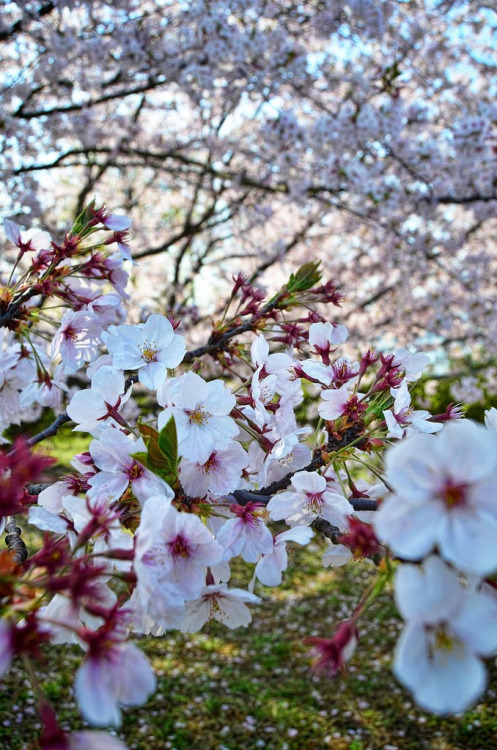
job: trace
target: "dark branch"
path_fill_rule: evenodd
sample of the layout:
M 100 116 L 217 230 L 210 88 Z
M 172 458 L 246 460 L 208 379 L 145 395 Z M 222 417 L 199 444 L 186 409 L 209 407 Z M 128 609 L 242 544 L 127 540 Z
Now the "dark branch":
M 29 494 L 34 496 L 39 494 L 46 489 L 52 485 L 49 483 L 37 483 L 31 484 L 26 485 L 26 490 Z
M 57 417 L 52 424 L 47 427 L 47 428 L 36 435 L 27 440 L 27 445 L 32 446 L 42 441 L 47 438 L 54 436 L 58 431 L 58 430 L 65 422 L 71 421 L 69 416 L 65 413 L 60 413 Z
M 257 491 L 245 490 L 237 490 L 230 494 L 232 494 L 236 501 L 240 505 L 246 505 L 251 502 L 258 502 L 266 505 L 272 497 Z M 369 498 L 348 498 L 348 500 L 354 509 L 354 511 L 375 511 L 378 507 L 377 501 Z

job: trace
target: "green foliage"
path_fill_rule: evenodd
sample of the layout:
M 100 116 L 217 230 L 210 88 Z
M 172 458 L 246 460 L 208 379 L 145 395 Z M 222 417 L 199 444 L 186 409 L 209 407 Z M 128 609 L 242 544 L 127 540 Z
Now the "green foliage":
M 81 212 L 76 219 L 71 230 L 71 234 L 83 237 L 92 232 L 92 228 L 87 226 L 93 217 L 93 211 L 95 207 L 95 199 L 93 199 Z
M 295 274 L 292 273 L 286 287 L 286 291 L 291 293 L 307 291 L 321 281 L 322 275 L 320 268 L 321 262 L 319 261 L 312 261 L 301 266 Z
M 142 422 L 138 422 L 138 428 L 147 448 L 146 452 L 136 452 L 133 457 L 162 479 L 172 486 L 176 483 L 178 475 L 178 465 L 179 467 L 177 433 L 174 418 L 171 416 L 167 423 L 160 432 Z

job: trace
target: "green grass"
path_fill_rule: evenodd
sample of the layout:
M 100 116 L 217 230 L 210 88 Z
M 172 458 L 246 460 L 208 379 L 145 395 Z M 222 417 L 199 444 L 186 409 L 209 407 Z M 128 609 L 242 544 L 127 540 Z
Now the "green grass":
M 360 642 L 346 680 L 316 677 L 309 669 L 309 657 L 301 639 L 309 635 L 329 636 L 335 626 L 351 612 L 371 574 L 371 565 L 355 563 L 335 571 L 322 569 L 316 543 L 307 548 L 294 551 L 284 588 L 259 588 L 264 602 L 254 609 L 254 621 L 248 629 L 230 631 L 215 623 L 193 637 L 172 633 L 160 638 L 139 640 L 158 674 L 158 690 L 146 706 L 125 712 L 118 733 L 132 750 L 190 749 L 195 750 L 291 750 L 332 748 L 336 750 L 429 750 L 492 750 L 497 734 L 497 712 L 495 705 L 497 678 L 494 667 L 486 698 L 463 717 L 437 718 L 415 708 L 410 696 L 396 683 L 390 671 L 391 650 L 400 626 L 389 591 L 378 597 L 360 624 Z M 4 750 L 34 750 L 38 726 L 33 696 L 19 662 L 15 663 L 0 685 L 0 747 Z M 80 657 L 79 649 L 59 647 L 44 651 L 45 661 L 37 665 L 38 676 L 58 711 L 62 724 L 76 728 L 83 726 L 71 694 L 71 685 Z M 235 583 L 246 585 L 251 574 L 243 564 L 234 566 Z

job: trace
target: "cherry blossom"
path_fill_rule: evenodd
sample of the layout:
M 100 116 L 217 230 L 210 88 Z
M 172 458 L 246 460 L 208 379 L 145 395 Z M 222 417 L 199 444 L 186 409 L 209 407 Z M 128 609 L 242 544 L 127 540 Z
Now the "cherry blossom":
M 202 497 L 209 493 L 214 496 L 218 496 L 232 492 L 238 488 L 242 471 L 248 465 L 248 458 L 247 454 L 239 443 L 233 441 L 225 450 L 213 451 L 205 463 L 196 463 L 183 459 L 180 466 L 180 476 L 182 485 L 189 496 L 196 497 Z
M 298 526 L 275 535 L 273 542 L 273 550 L 262 555 L 255 568 L 254 575 L 262 583 L 267 586 L 276 586 L 280 584 L 282 580 L 282 572 L 286 570 L 288 563 L 288 554 L 286 548 L 287 542 L 295 542 L 302 545 L 308 544 L 314 533 L 310 527 L 302 526 Z
M 98 352 L 102 330 L 97 318 L 91 313 L 82 311 L 78 312 L 67 311 L 62 318 L 60 327 L 53 338 L 50 351 L 52 359 L 59 357 L 65 370 L 70 372 L 75 371 L 85 363 L 95 358 Z
M 51 238 L 48 232 L 35 229 L 31 229 L 25 230 L 13 221 L 5 218 L 3 225 L 5 233 L 8 239 L 18 247 L 22 253 L 29 251 L 36 252 L 40 250 L 49 248 L 51 243 Z
M 497 433 L 497 410 L 494 406 L 485 412 L 485 424 L 488 429 L 493 431 Z
M 127 750 L 125 744 L 118 738 L 103 732 L 82 731 L 70 733 L 67 738 L 67 750 Z
M 110 366 L 104 365 L 92 376 L 91 388 L 82 390 L 75 393 L 67 407 L 67 412 L 69 416 L 76 424 L 75 430 L 87 432 L 95 437 L 99 436 L 106 427 L 117 425 L 119 420 L 119 412 L 131 395 L 131 387 L 125 394 L 125 382 L 123 373 Z
M 104 499 L 108 502 L 118 500 L 129 487 L 139 500 L 144 504 L 149 496 L 161 493 L 168 498 L 172 498 L 172 492 L 167 483 L 152 473 L 134 458 L 132 454 L 145 450 L 145 446 L 142 439 L 135 441 L 127 437 L 117 429 L 111 428 L 105 428 L 97 439 L 92 441 L 89 450 L 95 466 L 100 470 L 89 478 L 88 483 L 90 487 L 88 494 L 89 498 Z
M 238 274 L 225 305 L 216 310 L 210 334 L 205 318 L 197 330 L 193 308 L 167 295 L 171 318 L 149 313 L 155 303 L 149 295 L 142 298 L 139 325 L 106 325 L 123 320 L 127 275 L 115 246 L 126 239 L 129 220 L 91 202 L 65 233 L 30 255 L 10 249 L 12 269 L 1 261 L 0 327 L 8 329 L 0 341 L 0 426 L 7 428 L 46 414 L 42 403 L 62 406 L 66 387 L 71 387 L 67 412 L 1 451 L 1 496 L 8 551 L 2 558 L 4 626 L 0 627 L 0 673 L 6 671 L 14 653 L 36 658 L 39 643 L 76 643 L 87 651 L 76 677 L 75 693 L 85 719 L 100 725 L 119 724 L 121 708 L 145 701 L 156 683 L 147 660 L 125 640 L 128 632 L 160 635 L 172 627 L 192 633 L 214 618 L 233 628 L 250 624 L 256 579 L 268 586 L 280 585 L 288 562 L 287 543 L 307 544 L 315 532 L 334 542 L 325 551 L 316 543 L 308 553 L 321 555 L 323 567 L 339 565 L 359 556 L 371 559 L 369 579 L 350 617 L 332 637 L 312 638 L 320 667 L 330 676 L 345 667 L 357 644 L 359 621 L 396 566 L 396 601 L 407 622 L 395 654 L 395 671 L 422 706 L 441 712 L 462 710 L 483 693 L 486 675 L 481 660 L 497 651 L 495 593 L 486 577 L 497 571 L 495 488 L 497 477 L 497 440 L 492 409 L 486 413 L 486 428 L 461 419 L 461 410 L 451 404 L 439 415 L 411 408 L 410 383 L 421 374 L 428 358 L 403 348 L 375 354 L 372 341 L 355 363 L 335 350 L 345 339 L 346 329 L 325 320 L 326 303 L 338 307 L 343 298 L 333 279 L 321 283 L 319 263 L 308 261 L 266 296 L 255 280 Z M 32 448 L 57 432 L 70 417 L 80 432 L 94 435 L 88 450 L 72 458 L 73 473 L 51 484 L 50 461 Z M 374 103 L 348 102 L 338 113 L 353 133 L 377 133 L 381 125 Z M 275 123 L 259 123 L 270 138 L 292 137 L 297 151 L 306 126 L 298 112 L 286 111 Z M 42 713 L 42 748 L 55 739 L 66 748 L 75 739 Z M 238 555 L 252 568 L 249 591 L 227 588 Z M 362 182 L 370 158 L 340 165 L 343 181 Z M 40 543 L 35 553 L 28 548 L 12 514 L 25 515 Z M 491 128 L 490 121 L 461 128 L 468 150 Z M 140 387 L 132 403 L 123 370 L 134 370 L 151 393 Z M 468 686 L 457 696 L 450 678 L 460 679 L 461 663 L 468 668 Z M 178 280 L 183 249 L 170 250 Z M 296 191 L 287 162 L 280 175 Z M 181 321 L 193 348 L 175 333 Z M 80 391 L 85 362 L 91 386 Z M 318 360 L 295 360 L 311 349 Z M 10 227 L 9 232 L 22 244 L 21 230 Z M 190 225 L 200 216 L 192 207 Z M 104 340 L 110 353 L 99 356 Z M 182 366 L 171 379 L 169 369 Z M 381 117 L 394 117 L 387 107 Z
M 429 363 L 430 359 L 428 355 L 421 353 L 412 353 L 407 348 L 402 347 L 395 350 L 392 364 L 405 372 L 406 380 L 410 382 L 419 379 L 423 371 Z
M 187 633 L 197 632 L 209 620 L 216 620 L 231 629 L 248 626 L 252 619 L 247 603 L 253 604 L 260 603 L 261 599 L 252 593 L 236 588 L 229 589 L 227 584 L 208 585 L 203 588 L 198 599 L 186 603 L 186 611 L 185 618 L 181 626 L 181 631 Z
M 273 521 L 284 519 L 290 525 L 310 525 L 315 518 L 323 518 L 339 528 L 347 528 L 347 516 L 353 513 L 353 507 L 344 496 L 328 489 L 326 479 L 322 476 L 315 472 L 300 471 L 293 475 L 291 482 L 293 490 L 282 492 L 276 495 L 269 501 L 267 508 Z
M 437 557 L 432 555 L 421 566 L 400 565 L 395 578 L 397 604 L 407 623 L 399 639 L 395 652 L 394 673 L 413 692 L 417 703 L 426 709 L 438 713 L 458 713 L 463 711 L 481 695 L 486 683 L 485 671 L 479 656 L 497 653 L 497 603 L 471 586 L 463 586 L 454 572 Z
M 383 502 L 375 518 L 374 526 L 380 540 L 387 543 L 394 553 L 406 559 L 417 560 L 428 554 L 437 546 L 444 558 L 465 572 L 481 575 L 492 573 L 497 567 L 497 549 L 495 542 L 497 531 L 497 511 L 494 500 L 495 484 L 497 480 L 497 437 L 493 432 L 468 421 L 449 423 L 438 436 L 415 435 L 391 448 L 387 454 L 387 480 L 395 493 Z
M 219 379 L 207 382 L 195 373 L 191 371 L 171 381 L 168 388 L 170 404 L 159 416 L 158 425 L 161 430 L 172 415 L 175 419 L 180 451 L 183 456 L 192 462 L 205 464 L 215 449 L 223 450 L 229 447 L 233 439 L 238 433 L 238 428 L 234 420 L 229 416 L 236 402 L 235 397 Z
M 383 411 L 388 429 L 387 437 L 393 437 L 401 439 L 405 435 L 413 432 L 432 433 L 440 431 L 444 426 L 440 423 L 429 421 L 430 413 L 426 410 L 414 410 L 411 406 L 411 398 L 408 389 L 406 380 L 403 380 L 399 388 L 390 390 L 391 395 L 394 399 L 393 408 Z
M 365 405 L 361 403 L 357 395 L 353 394 L 346 385 L 342 385 L 340 388 L 323 390 L 321 394 L 321 400 L 318 407 L 318 412 L 321 418 L 325 420 L 335 420 L 342 416 L 353 415 L 357 413 L 362 413 L 366 409 Z
M 87 721 L 97 726 L 119 725 L 121 720 L 120 706 L 138 706 L 145 702 L 149 696 L 155 689 L 155 678 L 152 668 L 143 653 L 133 644 L 121 642 L 110 633 L 108 626 L 104 625 L 101 629 L 92 634 L 88 656 L 76 673 L 74 685 L 75 696 L 82 714 Z
M 344 672 L 346 668 L 346 664 L 352 657 L 356 650 L 358 639 L 358 633 L 356 625 L 352 621 L 342 622 L 332 638 L 311 637 L 307 637 L 304 642 L 312 646 L 312 654 L 316 659 L 313 665 L 313 669 L 317 672 L 326 674 L 333 677 L 340 671 Z
M 204 525 L 198 517 L 177 511 L 162 495 L 149 498 L 144 505 L 139 526 L 136 533 L 136 545 L 135 568 L 139 585 L 145 587 L 151 596 L 160 599 L 163 595 L 160 590 L 162 583 L 166 581 L 176 587 L 176 599 L 197 598 L 205 582 L 205 567 L 220 562 L 223 556 L 223 549 Z
M 157 389 L 166 378 L 168 369 L 176 367 L 182 361 L 185 350 L 185 342 L 183 337 L 175 333 L 171 324 L 164 316 L 154 314 L 149 316 L 146 322 L 137 326 L 126 325 L 118 326 L 110 326 L 108 330 L 102 334 L 102 338 L 112 356 L 113 366 L 118 369 L 127 370 L 139 370 L 138 376 L 141 383 L 152 389 Z
M 348 338 L 348 331 L 346 327 L 342 325 L 333 326 L 330 322 L 324 323 L 313 323 L 309 329 L 309 342 L 313 348 L 315 353 L 320 355 L 325 365 L 329 365 L 330 361 L 330 352 L 333 348 L 342 343 Z
M 265 523 L 266 511 L 260 504 L 253 502 L 241 507 L 235 503 L 231 504 L 230 511 L 236 517 L 228 519 L 215 536 L 224 549 L 224 558 L 228 559 L 239 554 L 246 562 L 256 562 L 261 554 L 268 554 L 273 549 L 273 540 L 272 535 Z

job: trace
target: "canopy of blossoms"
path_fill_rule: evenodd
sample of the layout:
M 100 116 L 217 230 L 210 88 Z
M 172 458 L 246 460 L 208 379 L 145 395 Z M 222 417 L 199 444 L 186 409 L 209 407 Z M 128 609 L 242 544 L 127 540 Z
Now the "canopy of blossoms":
M 232 274 L 243 268 L 276 290 L 305 259 L 320 257 L 348 291 L 349 305 L 343 314 L 353 343 L 430 348 L 443 344 L 448 357 L 479 353 L 495 364 L 496 292 L 496 108 L 495 3 L 476 0 L 333 0 L 292 2 L 288 0 L 193 0 L 185 3 L 168 0 L 28 0 L 4 2 L 0 30 L 0 59 L 2 211 L 17 222 L 59 233 L 95 194 L 134 220 L 134 257 L 142 265 L 132 297 L 144 311 L 165 313 L 164 306 L 188 320 L 213 309 L 220 287 L 226 290 Z

